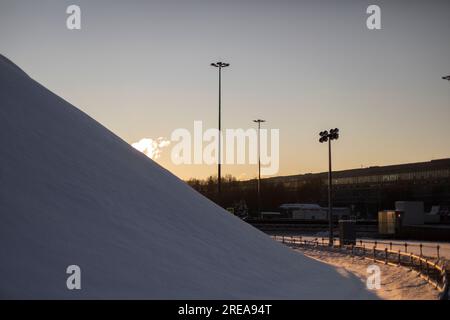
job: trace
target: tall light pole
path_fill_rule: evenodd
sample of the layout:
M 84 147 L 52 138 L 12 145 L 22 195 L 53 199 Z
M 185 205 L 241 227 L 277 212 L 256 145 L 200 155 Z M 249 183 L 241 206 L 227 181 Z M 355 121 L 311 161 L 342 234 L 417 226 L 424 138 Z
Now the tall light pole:
M 219 90 L 218 97 L 219 95 L 218 102 L 219 107 L 218 116 L 218 129 L 219 133 L 218 142 L 218 198 L 220 206 L 221 204 L 221 156 L 222 158 L 221 151 L 221 74 L 222 68 L 224 68 L 230 66 L 230 64 L 228 63 L 220 62 L 220 61 L 215 63 L 211 63 L 211 66 L 218 68 L 218 82 Z
M 448 76 L 443 76 L 442 78 L 443 80 L 447 80 L 450 81 L 450 75 Z
M 261 170 L 260 151 L 260 129 L 261 123 L 267 122 L 266 121 L 261 119 L 257 119 L 252 121 L 258 124 L 258 135 L 257 139 L 258 157 L 258 178 L 257 182 L 258 206 L 258 211 L 260 218 L 261 216 Z
M 319 133 L 320 137 L 319 142 L 321 143 L 328 142 L 329 152 L 329 162 L 328 185 L 328 209 L 329 231 L 329 245 L 332 246 L 334 241 L 333 234 L 333 226 L 332 203 L 332 168 L 331 145 L 331 140 L 337 140 L 339 137 L 339 130 L 340 129 L 336 128 L 329 131 L 323 131 Z

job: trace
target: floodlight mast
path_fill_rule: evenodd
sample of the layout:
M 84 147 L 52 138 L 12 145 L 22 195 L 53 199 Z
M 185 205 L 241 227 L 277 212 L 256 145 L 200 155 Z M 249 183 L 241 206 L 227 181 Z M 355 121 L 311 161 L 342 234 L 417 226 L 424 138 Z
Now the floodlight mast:
M 321 143 L 328 142 L 329 155 L 328 153 L 329 162 L 328 183 L 328 211 L 329 233 L 329 246 L 332 246 L 334 242 L 333 231 L 333 225 L 332 190 L 332 168 L 331 145 L 331 141 L 339 139 L 339 128 L 331 129 L 328 131 L 323 131 L 319 133 L 320 138 L 319 141 Z
M 219 205 L 222 205 L 221 200 L 221 164 L 222 160 L 221 145 L 221 74 L 222 68 L 224 68 L 230 66 L 230 64 L 229 63 L 219 62 L 209 64 L 212 66 L 218 68 L 218 85 L 219 89 L 218 106 L 219 109 L 218 114 L 218 130 L 219 134 L 218 141 L 218 199 Z
M 261 123 L 267 122 L 264 120 L 260 119 L 257 119 L 252 121 L 258 124 L 258 137 L 257 142 L 258 140 L 258 147 L 257 145 L 258 151 L 258 175 L 257 186 L 257 190 L 258 200 L 257 198 L 258 204 L 258 213 L 261 218 L 261 164 L 260 157 L 261 153 L 260 148 L 260 129 Z

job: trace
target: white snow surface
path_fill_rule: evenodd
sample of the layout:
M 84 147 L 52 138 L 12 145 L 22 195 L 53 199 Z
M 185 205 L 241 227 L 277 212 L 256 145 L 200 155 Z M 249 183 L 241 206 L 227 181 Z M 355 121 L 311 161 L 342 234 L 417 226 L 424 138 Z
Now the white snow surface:
M 84 113 L 37 83 L 6 58 L 0 54 L 0 299 L 90 299 L 94 298 L 185 299 L 369 299 L 376 298 L 356 276 L 344 277 L 335 268 L 306 257 L 274 241 L 264 234 L 225 211 L 195 191 L 182 181 L 141 153 Z M 68 290 L 66 286 L 66 267 L 74 264 L 81 267 L 81 290 Z

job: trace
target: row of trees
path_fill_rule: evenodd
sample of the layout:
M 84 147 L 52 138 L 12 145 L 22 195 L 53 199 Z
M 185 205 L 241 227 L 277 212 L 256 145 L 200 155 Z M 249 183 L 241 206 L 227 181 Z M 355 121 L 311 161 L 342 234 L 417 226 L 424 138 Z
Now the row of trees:
M 421 181 L 420 183 L 414 181 L 408 182 L 392 182 L 373 184 L 359 184 L 344 186 L 335 186 L 333 192 L 333 206 L 347 207 L 351 210 L 351 214 L 359 217 L 376 218 L 378 211 L 395 208 L 395 201 L 423 201 L 428 212 L 432 205 L 449 205 L 450 182 Z M 327 183 L 323 176 L 318 175 L 302 179 L 295 182 L 284 181 L 284 183 L 276 179 L 261 179 L 261 187 L 262 211 L 277 211 L 279 206 L 284 203 L 316 203 L 322 206 L 327 206 Z M 186 182 L 196 190 L 211 200 L 226 208 L 234 208 L 247 207 L 250 216 L 256 216 L 258 208 L 257 203 L 257 179 L 241 181 L 230 175 L 222 177 L 222 194 L 219 200 L 217 189 L 217 177 L 211 176 L 203 180 L 191 179 Z
M 233 175 L 228 175 L 222 178 L 222 193 L 219 200 L 217 189 L 217 176 L 211 176 L 206 179 L 191 179 L 187 181 L 188 184 L 203 195 L 225 208 L 235 208 L 245 203 L 248 209 L 250 215 L 257 215 L 257 179 L 243 181 L 239 181 Z M 287 188 L 283 183 L 262 179 L 261 182 L 261 199 L 263 211 L 276 211 L 281 204 L 286 203 L 298 202 L 309 203 L 321 203 L 324 194 L 326 194 L 326 188 L 321 179 L 315 179 L 300 185 L 295 188 Z

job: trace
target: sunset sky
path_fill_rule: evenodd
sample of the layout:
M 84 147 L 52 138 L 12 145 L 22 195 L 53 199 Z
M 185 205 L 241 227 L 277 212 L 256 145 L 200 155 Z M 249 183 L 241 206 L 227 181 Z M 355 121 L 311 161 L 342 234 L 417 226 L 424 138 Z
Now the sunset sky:
M 450 82 L 442 80 L 442 76 L 450 74 L 450 1 L 313 1 L 241 1 L 46 1 L 0 0 L 0 52 L 24 69 L 33 78 L 95 119 L 131 144 L 143 138 L 170 138 L 172 131 L 178 128 L 193 130 L 194 120 L 202 120 L 205 128 L 217 127 L 217 70 L 209 65 L 213 61 L 225 61 L 232 65 L 223 71 L 222 128 L 254 128 L 253 119 L 260 118 L 267 120 L 263 127 L 280 129 L 280 175 L 327 171 L 327 147 L 318 142 L 318 132 L 338 126 L 342 136 L 334 145 L 334 169 L 342 169 L 421 161 L 450 157 Z M 183 179 L 193 177 L 202 178 L 216 174 L 216 165 L 175 165 L 170 160 L 170 145 L 162 149 L 157 162 Z M 254 178 L 257 172 L 256 165 L 224 165 L 222 174 L 231 174 L 241 179 Z M 372 3 L 381 7 L 382 30 L 368 30 L 366 26 L 366 9 Z M 66 25 L 66 7 L 72 4 L 81 6 L 81 30 L 67 30 Z

